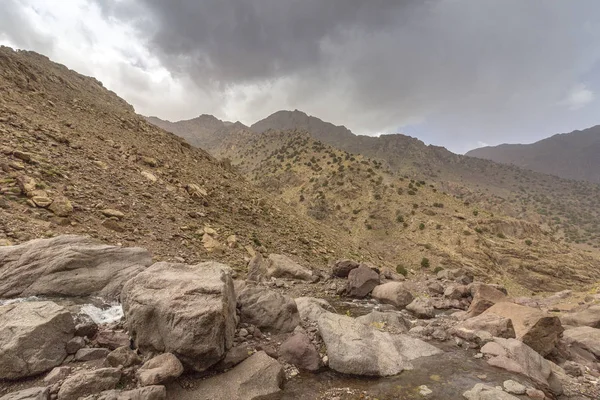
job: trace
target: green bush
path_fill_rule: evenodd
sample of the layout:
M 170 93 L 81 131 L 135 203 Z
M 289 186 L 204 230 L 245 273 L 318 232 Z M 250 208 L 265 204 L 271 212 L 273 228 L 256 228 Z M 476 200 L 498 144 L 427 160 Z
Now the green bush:
M 473 210 L 473 214 L 474 216 L 478 216 L 478 210 Z
M 422 230 L 426 229 L 425 228 L 425 224 L 424 223 L 420 223 L 419 225 L 419 229 Z
M 429 268 L 430 266 L 430 262 L 428 258 L 423 257 L 420 263 L 422 268 Z
M 525 239 L 525 243 L 527 246 L 531 246 L 533 242 L 531 240 L 527 239 L 526 241 Z
M 501 232 L 497 234 L 497 237 L 503 239 L 504 239 L 507 237 Z
M 441 271 L 445 269 L 440 266 L 438 266 L 432 271 L 436 274 Z
M 399 264 L 396 268 L 397 273 L 398 273 L 406 277 L 408 275 L 408 271 L 407 270 L 403 265 Z
M 403 216 L 401 215 L 397 215 L 396 220 L 399 223 L 403 223 L 405 221 Z

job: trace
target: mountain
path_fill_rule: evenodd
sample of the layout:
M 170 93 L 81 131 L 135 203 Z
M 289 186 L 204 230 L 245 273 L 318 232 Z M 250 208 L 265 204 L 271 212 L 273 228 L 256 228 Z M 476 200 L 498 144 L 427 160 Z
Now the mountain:
M 497 146 L 480 148 L 470 151 L 465 155 L 507 164 L 512 164 L 524 168 L 569 179 L 582 180 L 600 184 L 600 125 L 581 131 L 575 131 L 570 133 L 558 134 L 531 144 L 504 144 Z
M 246 257 L 255 250 L 288 254 L 300 261 L 318 267 L 324 267 L 331 259 L 347 257 L 377 259 L 366 249 L 360 249 L 347 234 L 331 230 L 255 187 L 224 163 L 173 134 L 150 124 L 122 99 L 102 86 L 96 79 L 81 75 L 36 53 L 0 47 L 0 226 L 0 244 L 21 243 L 30 239 L 70 233 L 88 235 L 106 242 L 146 247 L 159 260 L 184 260 L 191 264 L 209 258 L 226 262 L 235 268 L 246 268 Z M 224 124 L 210 117 L 201 117 L 188 125 L 207 120 L 215 129 Z

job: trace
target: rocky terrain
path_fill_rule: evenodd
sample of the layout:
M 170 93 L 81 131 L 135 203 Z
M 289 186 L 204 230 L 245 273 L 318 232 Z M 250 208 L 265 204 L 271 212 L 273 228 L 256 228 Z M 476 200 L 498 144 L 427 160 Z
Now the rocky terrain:
M 38 54 L 1 47 L 0 58 L 0 242 L 0 400 L 320 399 L 597 399 L 600 395 L 600 296 L 595 255 L 557 242 L 538 225 L 494 214 L 452 197 L 434 181 L 402 176 L 381 161 L 330 147 L 301 132 L 272 132 L 260 137 L 238 128 L 219 142 L 221 161 L 139 117 L 129 105 L 92 78 L 84 77 Z M 240 146 L 248 140 L 254 151 Z
M 466 155 L 490 160 L 501 163 L 512 164 L 524 168 L 569 179 L 583 180 L 598 184 L 600 180 L 600 161 L 597 155 L 600 151 L 600 125 L 580 131 L 575 131 L 570 133 L 558 134 L 531 144 L 505 144 L 480 148 L 469 151 Z

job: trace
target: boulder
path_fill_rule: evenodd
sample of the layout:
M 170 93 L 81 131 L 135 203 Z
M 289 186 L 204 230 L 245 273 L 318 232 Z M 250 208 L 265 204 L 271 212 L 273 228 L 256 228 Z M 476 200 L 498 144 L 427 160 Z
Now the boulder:
M 442 353 L 439 349 L 422 341 L 403 334 L 392 335 L 386 332 L 382 332 L 372 327 L 367 326 L 349 317 L 331 313 L 322 314 L 318 321 L 319 331 L 325 344 L 329 361 L 329 367 L 339 372 L 348 374 L 374 376 L 388 376 L 398 374 L 403 370 L 412 368 L 410 361 L 420 357 L 429 356 Z
M 582 326 L 586 326 L 594 328 L 600 328 L 600 305 L 593 305 L 588 308 L 584 310 L 577 312 L 565 314 L 562 316 L 560 318 L 563 325 L 577 327 Z
M 150 253 L 142 248 L 125 248 L 102 244 L 86 237 L 67 235 L 46 239 L 36 239 L 19 245 L 0 247 L 0 298 L 21 297 L 41 295 L 50 296 L 84 296 L 97 295 L 105 297 L 117 297 L 123 284 L 151 264 L 152 260 Z
M 88 396 L 102 391 L 114 389 L 117 385 L 121 377 L 121 370 L 114 368 L 102 368 L 96 370 L 81 372 L 70 377 L 62 384 L 58 393 L 58 400 L 78 400 L 79 398 Z
M 505 391 L 512 394 L 523 395 L 526 393 L 527 387 L 513 380 L 507 380 L 503 382 L 503 386 Z
M 511 339 L 494 338 L 494 341 L 487 344 L 481 349 L 483 354 L 496 354 L 494 357 L 488 360 L 488 364 L 515 373 L 521 374 L 529 378 L 538 384 L 558 395 L 562 393 L 562 386 L 559 381 L 553 370 L 552 364 L 531 348 L 519 340 Z
M 261 254 L 262 253 L 256 253 L 251 259 L 248 264 L 247 270 L 248 268 L 247 276 L 246 280 L 250 282 L 261 282 L 265 278 L 266 272 L 266 262 Z
M 591 354 L 591 356 L 584 357 L 588 359 L 594 359 L 600 361 L 600 329 L 593 328 L 588 326 L 583 326 L 566 330 L 563 334 L 563 340 L 572 348 L 576 348 L 577 353 L 585 352 Z
M 406 306 L 406 309 L 415 315 L 419 318 L 427 319 L 435 317 L 435 310 L 430 299 L 420 298 L 415 298 L 411 303 Z
M 485 311 L 484 314 L 493 314 L 511 319 L 517 339 L 528 345 L 543 356 L 549 354 L 555 347 L 564 329 L 563 328 L 558 317 L 549 314 L 540 310 L 506 302 L 502 302 L 494 305 Z
M 103 347 L 112 351 L 120 347 L 126 346 L 130 346 L 130 338 L 127 332 L 109 329 L 100 329 L 97 333 L 94 339 L 98 346 Z
M 444 291 L 444 297 L 451 299 L 458 300 L 469 296 L 470 295 L 470 291 L 469 291 L 467 286 L 459 284 L 452 284 L 448 286 L 447 286 L 445 290 Z
M 479 315 L 498 302 L 504 302 L 508 301 L 507 295 L 492 285 L 478 284 L 471 286 L 470 291 L 473 299 L 467 311 L 468 312 L 467 316 L 470 318 Z
M 372 292 L 372 297 L 385 304 L 389 304 L 399 308 L 404 308 L 414 300 L 413 295 L 405 288 L 404 284 L 397 282 L 389 282 L 382 285 L 379 285 L 374 288 Z
M 246 359 L 254 352 L 253 348 L 247 345 L 238 345 L 240 346 L 235 346 L 230 349 L 222 360 L 211 368 L 218 372 L 222 372 L 230 369 L 237 365 Z
M 47 385 L 52 385 L 65 379 L 71 374 L 72 368 L 68 366 L 60 366 L 53 369 L 44 377 L 43 382 Z
M 32 387 L 34 388 L 25 389 L 20 391 L 9 393 L 1 397 L 0 396 L 0 400 L 50 400 L 50 392 L 48 387 Z
M 463 397 L 469 400 L 519 400 L 519 398 L 505 392 L 501 389 L 479 383 L 475 385 L 472 389 L 463 393 Z
M 435 281 L 428 283 L 427 288 L 429 292 L 435 295 L 440 295 L 444 293 L 444 288 L 439 282 Z
M 262 287 L 248 286 L 238 294 L 237 303 L 240 313 L 241 322 L 249 323 L 258 327 L 264 331 L 279 333 L 285 333 L 292 332 L 299 323 L 300 319 L 296 303 L 292 298 Z
M 61 217 L 67 217 L 71 215 L 73 211 L 73 207 L 69 199 L 64 196 L 57 196 L 52 202 L 49 207 L 49 210 L 53 212 L 56 216 Z
M 142 362 L 141 358 L 131 349 L 127 346 L 123 346 L 114 350 L 107 355 L 105 362 L 106 366 L 113 367 L 117 367 L 121 366 L 126 368 L 135 365 L 141 364 Z
M 236 301 L 230 267 L 214 262 L 207 262 L 196 265 L 177 264 L 161 262 L 153 265 L 132 279 L 124 286 L 121 298 L 129 332 L 134 339 L 136 346 L 143 352 L 156 353 L 171 352 L 188 368 L 201 372 L 218 362 L 232 345 L 236 324 Z
M 223 400 L 252 400 L 266 398 L 280 392 L 285 376 L 283 368 L 276 360 L 270 357 L 264 351 L 259 351 L 228 372 L 198 382 L 192 390 L 186 390 L 178 384 L 168 385 L 167 390 L 170 398 L 184 400 L 200 399 Z
M 362 298 L 368 295 L 380 283 L 379 274 L 372 269 L 364 265 L 362 265 L 350 271 L 348 278 L 346 290 L 346 295 L 353 297 Z
M 456 325 L 453 330 L 457 331 L 461 330 L 478 331 L 484 331 L 489 332 L 491 336 L 505 338 L 514 338 L 516 337 L 514 328 L 511 319 L 491 313 L 485 313 L 466 320 Z
M 354 269 L 359 267 L 360 263 L 347 259 L 339 260 L 333 265 L 332 270 L 332 276 L 340 278 L 347 278 L 350 271 Z
M 284 278 L 308 281 L 310 282 L 314 281 L 316 277 L 311 270 L 298 264 L 287 256 L 276 254 L 269 254 L 266 265 L 266 272 L 265 276 L 268 278 Z
M 82 400 L 166 400 L 167 394 L 165 386 L 149 386 L 126 391 L 116 390 L 112 390 L 106 391 L 86 397 Z
M 172 353 L 163 353 L 147 361 L 137 370 L 136 374 L 138 381 L 141 386 L 148 386 L 161 384 L 178 377 L 184 372 L 184 368 L 180 361 Z
M 296 333 L 281 344 L 280 350 L 279 352 L 281 359 L 301 369 L 311 371 L 317 371 L 320 366 L 320 357 L 317 350 L 309 338 L 309 337 L 302 333 Z
M 72 316 L 66 309 L 52 302 L 43 301 L 41 302 L 23 302 L 0 306 L 0 379 L 17 379 L 36 375 L 49 370 L 61 364 L 67 355 L 66 344 L 73 337 L 75 328 Z
M 108 349 L 102 348 L 83 348 L 78 350 L 75 356 L 75 361 L 79 361 L 81 362 L 94 360 L 103 359 L 107 357 L 110 352 Z
M 411 326 L 410 322 L 397 312 L 382 312 L 373 310 L 368 314 L 356 318 L 357 321 L 369 326 L 379 329 L 391 330 L 396 332 L 407 333 Z
M 86 346 L 85 338 L 84 340 L 83 337 L 77 336 L 73 338 L 68 342 L 67 341 L 66 348 L 67 354 L 73 354 L 78 353 L 76 352 Z
M 337 312 L 326 300 L 317 298 L 309 297 L 301 297 L 295 299 L 296 304 L 298 309 L 301 320 L 306 321 L 312 322 L 316 323 L 320 316 L 329 312 Z

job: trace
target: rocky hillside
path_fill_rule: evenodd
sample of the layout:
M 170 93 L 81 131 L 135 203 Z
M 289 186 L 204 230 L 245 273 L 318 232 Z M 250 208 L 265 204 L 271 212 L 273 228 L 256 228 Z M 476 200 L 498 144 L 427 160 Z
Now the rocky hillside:
M 225 140 L 216 155 L 227 159 L 260 188 L 273 194 L 293 208 L 341 232 L 347 233 L 364 248 L 369 248 L 405 270 L 419 271 L 465 266 L 481 276 L 533 290 L 557 290 L 574 285 L 594 283 L 599 277 L 600 259 L 597 254 L 588 254 L 555 239 L 551 228 L 490 212 L 449 195 L 435 180 L 415 179 L 394 173 L 380 161 L 334 148 L 313 139 L 310 133 L 299 131 L 277 131 L 271 130 L 259 135 L 247 131 L 231 136 Z
M 464 201 L 495 212 L 530 221 L 548 227 L 556 238 L 589 250 L 600 248 L 600 185 L 569 180 L 513 166 L 455 154 L 442 147 L 427 145 L 417 139 L 399 134 L 372 137 L 355 135 L 343 126 L 337 126 L 297 111 L 279 111 L 250 127 L 257 132 L 263 132 L 268 129 L 282 130 L 289 129 L 307 130 L 314 137 L 324 143 L 354 154 L 361 154 L 381 161 L 394 172 L 417 179 L 435 180 L 444 191 L 457 196 Z
M 465 155 L 507 164 L 512 164 L 524 168 L 569 179 L 589 181 L 598 184 L 600 183 L 600 138 L 600 125 L 581 131 L 575 131 L 570 133 L 558 134 L 531 144 L 504 144 L 497 146 L 480 148 L 470 151 Z
M 54 236 L 61 233 L 76 233 L 127 246 L 134 245 L 147 247 L 157 259 L 175 259 L 193 262 L 208 258 L 228 261 L 232 266 L 245 268 L 244 258 L 258 250 L 291 254 L 299 260 L 317 267 L 326 265 L 328 260 L 347 255 L 370 257 L 367 251 L 360 251 L 347 236 L 323 226 L 268 195 L 240 177 L 226 165 L 216 160 L 205 151 L 190 145 L 182 139 L 151 124 L 135 113 L 132 107 L 93 78 L 83 76 L 36 53 L 1 47 L 0 52 L 0 237 L 1 244 L 19 243 L 33 238 Z

